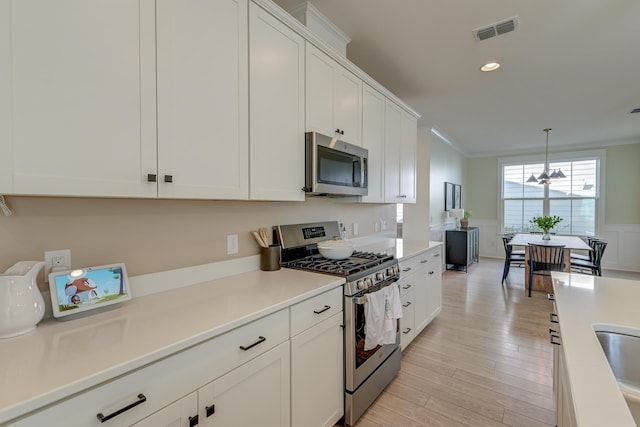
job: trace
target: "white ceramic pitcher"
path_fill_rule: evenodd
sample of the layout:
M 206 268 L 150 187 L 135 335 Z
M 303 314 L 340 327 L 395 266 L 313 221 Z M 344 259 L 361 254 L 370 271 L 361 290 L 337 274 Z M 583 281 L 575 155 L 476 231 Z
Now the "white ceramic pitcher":
M 45 307 L 43 298 L 36 283 L 36 276 L 45 263 L 41 261 L 19 261 L 0 275 L 0 339 L 12 337 L 32 331 L 44 316 Z

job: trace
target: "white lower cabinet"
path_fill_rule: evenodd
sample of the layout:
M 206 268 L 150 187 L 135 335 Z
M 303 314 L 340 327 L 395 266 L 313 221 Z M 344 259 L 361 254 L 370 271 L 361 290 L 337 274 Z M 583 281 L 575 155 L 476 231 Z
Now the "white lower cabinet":
M 132 427 L 190 427 L 197 424 L 193 424 L 195 418 L 198 412 L 198 393 L 194 392 L 190 394 L 134 424 Z
M 264 354 L 241 366 L 209 384 L 199 390 L 199 426 L 245 427 L 250 426 L 273 427 L 286 427 L 290 425 L 290 375 L 289 342 L 285 342 Z
M 337 288 L 291 307 L 292 336 L 291 341 L 291 427 L 332 427 L 344 415 L 343 336 L 342 288 Z M 307 329 L 300 331 L 299 325 L 307 325 Z
M 425 252 L 409 258 L 403 258 L 400 262 L 401 275 L 400 286 L 401 297 L 403 306 L 403 319 L 401 319 L 401 345 L 403 349 L 434 319 L 441 310 L 441 294 L 442 290 L 441 273 L 441 246 L 439 245 Z

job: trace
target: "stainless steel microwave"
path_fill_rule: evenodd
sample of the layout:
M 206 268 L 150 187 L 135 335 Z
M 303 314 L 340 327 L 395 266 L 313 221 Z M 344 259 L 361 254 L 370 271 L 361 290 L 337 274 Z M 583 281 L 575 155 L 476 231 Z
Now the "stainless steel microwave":
M 306 150 L 305 181 L 305 190 L 308 195 L 344 196 L 360 196 L 368 194 L 368 150 L 364 148 L 315 132 L 307 132 L 305 136 Z

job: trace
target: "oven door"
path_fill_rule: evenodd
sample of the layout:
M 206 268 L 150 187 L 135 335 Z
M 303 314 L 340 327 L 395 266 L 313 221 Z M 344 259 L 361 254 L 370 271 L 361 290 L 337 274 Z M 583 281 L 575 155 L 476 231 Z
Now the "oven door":
M 305 190 L 310 194 L 349 195 L 367 195 L 367 165 L 368 150 L 315 132 L 308 132 L 306 136 L 306 167 Z
M 360 293 L 353 296 L 345 296 L 344 306 L 345 326 L 345 386 L 347 391 L 353 392 L 400 346 L 400 338 L 399 325 L 396 325 L 396 342 L 392 344 L 386 344 L 367 351 L 364 350 L 366 325 L 364 304 L 366 293 Z M 395 280 L 389 280 L 379 287 L 390 286 L 399 286 Z

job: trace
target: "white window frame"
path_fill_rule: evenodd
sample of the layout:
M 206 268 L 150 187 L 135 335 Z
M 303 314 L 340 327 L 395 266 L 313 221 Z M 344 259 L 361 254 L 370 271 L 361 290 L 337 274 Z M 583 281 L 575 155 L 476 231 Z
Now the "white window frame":
M 603 190 L 605 187 L 605 176 L 606 150 L 590 150 L 586 151 L 560 152 L 549 154 L 549 163 L 586 160 L 591 160 L 595 159 L 597 161 L 595 206 L 595 235 L 597 236 L 603 228 L 604 222 L 605 193 Z M 544 164 L 545 160 L 544 154 L 537 155 L 527 155 L 498 158 L 498 167 L 499 169 L 497 186 L 499 186 L 497 206 L 498 218 L 498 229 L 504 234 L 504 187 L 503 183 L 504 177 L 504 166 L 515 165 L 538 162 Z M 543 202 L 544 212 L 549 212 L 549 205 L 548 188 L 544 190 Z

